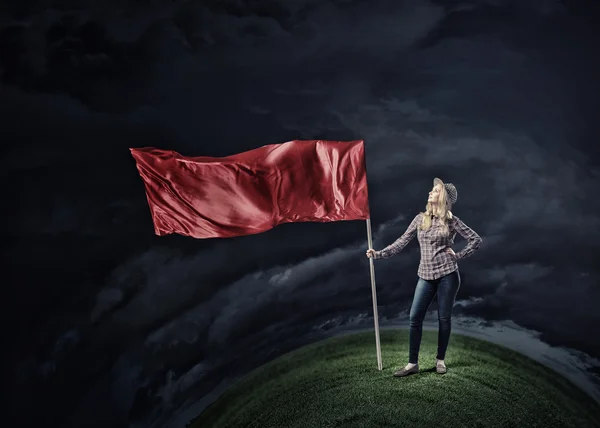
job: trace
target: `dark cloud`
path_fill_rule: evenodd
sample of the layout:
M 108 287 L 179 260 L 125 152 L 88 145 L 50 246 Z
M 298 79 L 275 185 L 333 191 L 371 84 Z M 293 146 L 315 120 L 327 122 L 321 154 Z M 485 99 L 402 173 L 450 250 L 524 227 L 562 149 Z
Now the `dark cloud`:
M 335 331 L 370 325 L 371 297 L 364 222 L 284 225 L 260 235 L 224 240 L 193 240 L 178 236 L 154 237 L 143 187 L 127 148 L 143 146 L 170 148 L 187 155 L 222 156 L 268 144 L 299 138 L 366 139 L 374 244 L 379 249 L 394 241 L 423 206 L 434 175 L 456 183 L 460 196 L 454 212 L 484 237 L 484 243 L 476 256 L 461 263 L 462 279 L 457 314 L 493 329 L 497 321 L 537 331 L 545 342 L 600 357 L 594 326 L 598 323 L 597 260 L 600 203 L 594 196 L 598 181 L 595 120 L 600 66 L 594 52 L 595 34 L 574 2 L 449 1 L 307 1 L 302 2 L 180 1 L 102 5 L 96 2 L 47 4 L 0 18 L 0 107 L 1 173 L 5 181 L 6 221 L 6 312 L 13 321 L 6 337 L 12 347 L 6 379 L 13 388 L 11 407 L 24 424 L 45 419 L 50 426 L 160 426 L 187 409 L 201 409 L 224 385 L 266 360 Z M 394 259 L 375 262 L 382 326 L 407 315 L 416 279 L 418 247 L 415 241 Z

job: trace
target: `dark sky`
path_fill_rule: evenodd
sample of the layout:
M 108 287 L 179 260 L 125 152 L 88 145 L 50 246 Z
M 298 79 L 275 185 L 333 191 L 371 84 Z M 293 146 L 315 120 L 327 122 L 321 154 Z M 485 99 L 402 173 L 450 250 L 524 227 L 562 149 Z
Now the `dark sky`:
M 452 211 L 485 239 L 480 251 L 460 264 L 463 280 L 454 314 L 456 329 L 515 348 L 553 367 L 567 367 L 571 377 L 600 400 L 597 375 L 600 371 L 600 271 L 596 254 L 600 248 L 599 148 L 600 89 L 599 14 L 595 2 L 535 0 L 352 0 L 86 1 L 50 0 L 2 7 L 0 14 L 0 171 L 4 182 L 2 298 L 6 350 L 2 385 L 9 389 L 7 415 L 23 427 L 36 422 L 48 427 L 181 427 L 232 381 L 258 365 L 300 345 L 353 328 L 373 328 L 365 222 L 285 224 L 262 234 L 231 239 L 196 240 L 179 236 L 155 237 L 143 185 L 127 148 L 149 146 L 175 150 L 187 156 L 225 156 L 261 146 L 297 139 L 365 139 L 374 245 L 379 250 L 396 239 L 424 206 L 434 176 L 455 183 L 460 198 Z M 415 240 L 398 256 L 375 263 L 381 327 L 405 324 L 415 284 L 419 250 Z

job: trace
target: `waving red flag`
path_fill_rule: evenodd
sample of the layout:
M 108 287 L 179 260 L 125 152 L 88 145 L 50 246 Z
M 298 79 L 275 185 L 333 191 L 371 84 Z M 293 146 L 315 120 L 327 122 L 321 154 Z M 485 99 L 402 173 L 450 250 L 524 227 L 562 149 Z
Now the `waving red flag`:
M 261 233 L 283 223 L 294 222 L 329 222 L 347 220 L 365 220 L 369 218 L 368 197 L 363 140 L 351 141 L 296 140 L 280 144 L 267 145 L 256 149 L 226 157 L 185 157 L 174 151 L 151 148 L 130 148 L 144 183 L 156 234 L 160 236 L 173 233 L 198 238 L 223 238 Z

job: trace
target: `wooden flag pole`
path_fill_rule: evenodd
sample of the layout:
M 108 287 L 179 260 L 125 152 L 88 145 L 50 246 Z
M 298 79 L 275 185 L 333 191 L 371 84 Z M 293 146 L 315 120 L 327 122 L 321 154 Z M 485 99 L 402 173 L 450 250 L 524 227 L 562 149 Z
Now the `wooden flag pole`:
M 369 257 L 370 269 L 372 296 L 373 306 L 374 322 L 376 338 L 376 346 L 377 356 L 378 370 L 381 371 L 382 369 L 382 361 L 379 328 L 376 289 L 374 267 L 374 262 L 373 257 Z M 368 245 L 368 249 L 373 249 L 370 218 L 366 219 L 367 229 Z

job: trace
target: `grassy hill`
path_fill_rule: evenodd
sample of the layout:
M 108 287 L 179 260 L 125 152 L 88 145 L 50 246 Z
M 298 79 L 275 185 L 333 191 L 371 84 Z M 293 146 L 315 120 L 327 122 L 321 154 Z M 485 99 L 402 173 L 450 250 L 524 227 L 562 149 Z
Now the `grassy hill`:
M 383 370 L 377 371 L 374 333 L 361 333 L 338 337 L 319 342 L 287 354 L 254 371 L 227 392 L 188 425 L 192 428 L 222 428 L 245 427 L 267 428 L 374 427 L 497 427 L 514 427 L 575 428 L 600 427 L 600 405 L 562 376 L 529 358 L 503 347 L 473 338 L 453 334 L 446 360 L 448 372 L 441 376 L 434 371 L 437 331 L 424 331 L 420 357 L 421 373 L 402 378 L 393 378 L 392 373 L 408 361 L 408 330 L 383 330 L 381 334 Z

